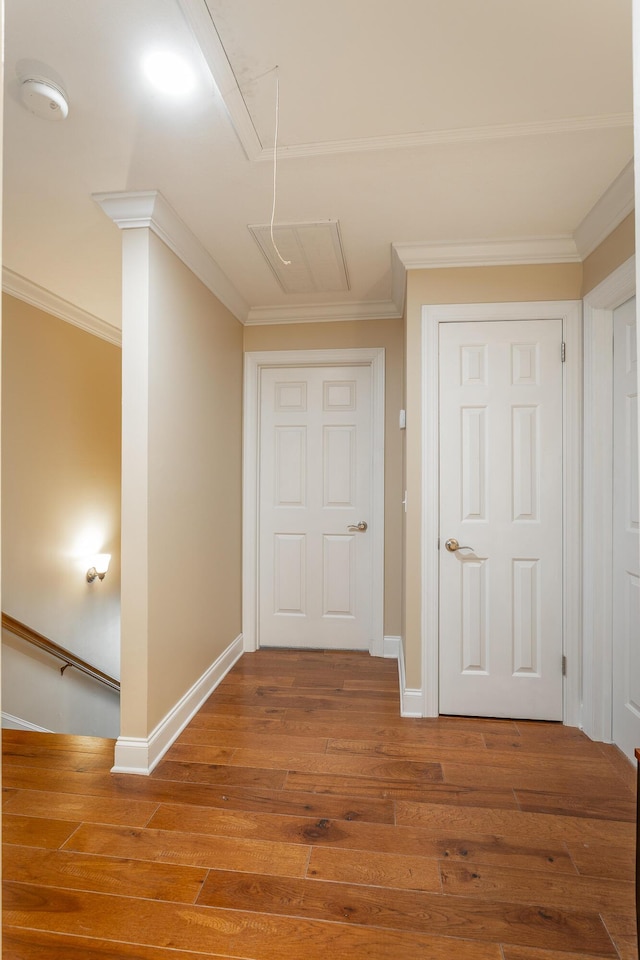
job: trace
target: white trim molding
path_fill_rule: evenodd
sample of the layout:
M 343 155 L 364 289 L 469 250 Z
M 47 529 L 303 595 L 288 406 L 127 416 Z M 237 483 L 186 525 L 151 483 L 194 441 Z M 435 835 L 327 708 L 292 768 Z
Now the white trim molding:
M 54 731 L 22 719 L 3 711 L 1 712 L 2 728 L 7 729 L 13 729 L 34 732 L 53 733 Z
M 406 677 L 404 651 L 404 646 L 400 641 L 397 652 L 400 695 L 400 712 L 402 717 L 415 717 L 420 718 L 425 716 L 425 697 L 423 689 L 415 688 L 407 688 L 406 683 Z
M 443 144 L 491 141 L 516 138 L 561 135 L 585 131 L 629 127 L 633 126 L 633 112 L 624 112 L 583 116 L 573 116 L 506 124 L 486 124 L 481 126 L 417 131 L 387 136 L 367 137 L 328 141 L 319 141 L 279 146 L 278 155 L 287 160 L 339 154 L 402 149 L 418 149 Z M 250 161 L 273 161 L 273 148 L 262 143 L 226 50 L 216 27 L 212 7 L 207 0 L 179 0 L 179 4 L 201 50 L 217 89 L 224 103 L 241 146 Z
M 420 688 L 406 688 L 406 678 L 403 641 L 400 636 L 384 636 L 383 641 L 383 649 L 381 654 L 384 658 L 397 660 L 398 666 L 398 671 L 400 706 L 400 716 L 405 717 L 421 717 L 425 716 L 424 707 L 424 692 Z
M 110 219 L 122 230 L 144 228 L 151 229 L 242 324 L 246 321 L 249 311 L 249 306 L 233 284 L 197 238 L 168 203 L 158 190 L 128 192 L 96 193 L 91 196 Z
M 629 112 L 611 114 L 563 118 L 546 121 L 536 121 L 419 131 L 412 133 L 331 141 L 322 141 L 278 146 L 278 156 L 288 159 L 400 149 L 419 149 L 445 144 L 483 142 L 528 137 L 551 136 L 592 130 L 631 127 L 633 123 L 633 115 Z M 251 159 L 272 161 L 274 150 L 267 148 Z
M 122 346 L 122 330 L 96 316 L 85 311 L 55 294 L 3 266 L 2 273 L 2 288 L 5 293 L 23 301 L 45 312 L 115 345 Z
M 584 297 L 584 469 L 583 492 L 584 501 L 583 612 L 583 728 L 591 739 L 610 742 L 612 738 L 613 568 L 613 479 L 612 475 L 613 455 L 612 427 L 613 421 L 613 314 L 615 309 L 636 294 L 636 257 L 632 257 Z
M 634 163 L 632 159 L 596 203 L 574 232 L 574 237 L 578 251 L 582 260 L 589 256 L 634 209 L 635 203 L 634 178 Z
M 264 149 L 246 104 L 245 99 L 215 25 L 212 14 L 205 0 L 178 0 L 179 4 L 205 59 L 220 96 L 224 103 L 239 140 L 249 161 L 259 159 Z
M 281 306 L 260 306 L 250 308 L 246 322 L 246 326 L 319 322 L 334 322 L 354 320 L 397 319 L 402 318 L 402 308 L 393 300 L 387 301 L 360 301 L 320 304 Z
M 245 353 L 244 377 L 243 514 L 243 625 L 244 647 L 245 651 L 253 651 L 259 646 L 258 607 L 259 443 L 260 412 L 259 408 L 261 375 L 264 369 L 284 367 L 368 365 L 371 369 L 372 405 L 372 520 L 368 529 L 372 539 L 373 562 L 372 591 L 373 601 L 371 651 L 373 655 L 381 655 L 383 649 L 384 585 L 384 422 L 385 400 L 385 348 L 353 348 L 347 349 L 250 352 Z
M 581 262 L 573 237 L 569 236 L 504 239 L 484 239 L 438 243 L 392 243 L 392 249 L 406 270 L 417 269 L 503 265 L 523 265 L 527 264 Z
M 422 312 L 422 457 L 423 469 L 422 502 L 422 579 L 430 588 L 423 590 L 422 621 L 422 641 L 424 716 L 437 716 L 439 711 L 438 692 L 439 668 L 438 638 L 439 528 L 439 464 L 438 329 L 440 323 L 467 321 L 561 319 L 563 324 L 563 338 L 567 345 L 563 382 L 563 439 L 565 468 L 563 472 L 563 562 L 564 592 L 563 617 L 564 653 L 567 658 L 567 675 L 564 682 L 563 720 L 566 724 L 579 726 L 582 684 L 581 638 L 582 603 L 581 584 L 582 539 L 581 535 L 582 421 L 582 305 L 580 301 L 424 305 Z
M 243 635 L 239 635 L 224 651 L 159 723 L 147 738 L 118 737 L 115 748 L 115 762 L 111 772 L 144 775 L 149 775 L 182 731 L 226 675 L 243 654 Z
M 402 645 L 402 639 L 398 636 L 384 636 L 383 640 L 382 657 L 385 658 L 398 660 L 400 656 L 400 648 Z

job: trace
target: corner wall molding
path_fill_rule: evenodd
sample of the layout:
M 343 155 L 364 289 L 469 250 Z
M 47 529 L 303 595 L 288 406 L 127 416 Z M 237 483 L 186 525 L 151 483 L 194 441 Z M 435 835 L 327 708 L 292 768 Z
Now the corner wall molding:
M 2 286 L 3 292 L 100 338 L 121 347 L 122 339 L 122 331 L 98 317 L 85 311 L 35 283 L 3 266 L 2 273 Z
M 634 174 L 634 164 L 631 160 L 596 203 L 574 232 L 574 237 L 581 259 L 585 260 L 633 210 L 635 205 Z
M 147 228 L 152 230 L 241 323 L 245 323 L 249 313 L 249 306 L 221 268 L 157 189 L 132 192 L 96 193 L 91 196 L 110 219 L 121 229 Z
M 243 638 L 240 634 L 222 653 L 217 659 L 165 716 L 147 738 L 118 737 L 115 748 L 115 762 L 111 772 L 144 775 L 149 775 L 184 728 L 234 665 L 243 654 Z

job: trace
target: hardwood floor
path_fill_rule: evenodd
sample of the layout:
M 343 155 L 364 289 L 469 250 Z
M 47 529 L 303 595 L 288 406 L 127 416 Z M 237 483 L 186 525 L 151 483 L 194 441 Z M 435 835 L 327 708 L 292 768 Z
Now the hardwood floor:
M 556 724 L 455 718 L 400 719 L 396 663 L 359 654 L 262 650 L 241 659 L 149 777 L 111 775 L 113 741 L 4 730 L 4 895 L 4 960 L 193 960 L 210 957 L 252 960 L 563 960 L 636 959 L 634 875 L 635 774 L 617 749 L 590 742 L 580 731 Z

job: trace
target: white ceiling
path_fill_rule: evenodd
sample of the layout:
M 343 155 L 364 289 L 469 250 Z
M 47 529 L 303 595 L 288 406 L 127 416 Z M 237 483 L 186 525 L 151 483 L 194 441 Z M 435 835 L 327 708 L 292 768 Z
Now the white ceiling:
M 4 269 L 115 327 L 120 325 L 120 233 L 91 196 L 96 193 L 157 190 L 205 248 L 239 294 L 241 320 L 282 317 L 393 315 L 391 244 L 571 237 L 593 206 L 632 157 L 631 0 L 343 0 L 55 0 L 6 0 L 4 155 Z M 345 293 L 285 294 L 247 226 L 269 223 L 272 199 L 276 64 L 280 87 L 277 223 L 337 220 L 351 288 Z M 62 81 L 70 99 L 70 116 L 63 123 L 39 120 L 20 104 L 18 76 L 26 60 L 39 61 Z M 179 51 L 197 68 L 197 92 L 186 101 L 154 93 L 140 71 L 143 54 L 158 47 Z

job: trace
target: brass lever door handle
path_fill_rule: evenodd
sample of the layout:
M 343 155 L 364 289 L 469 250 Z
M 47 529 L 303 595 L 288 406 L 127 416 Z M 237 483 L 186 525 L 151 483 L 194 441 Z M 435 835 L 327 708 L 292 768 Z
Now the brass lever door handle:
M 445 541 L 445 548 L 450 552 L 455 552 L 458 550 L 473 550 L 474 548 L 467 546 L 460 545 L 457 539 L 453 538 L 450 538 Z
M 361 521 L 354 525 L 355 524 L 348 525 L 348 531 L 355 531 L 364 532 L 368 529 L 368 525 L 366 521 Z

